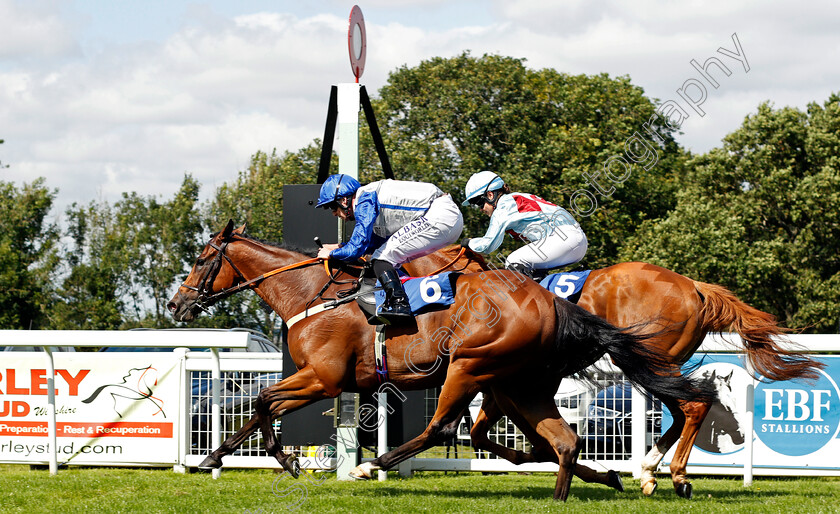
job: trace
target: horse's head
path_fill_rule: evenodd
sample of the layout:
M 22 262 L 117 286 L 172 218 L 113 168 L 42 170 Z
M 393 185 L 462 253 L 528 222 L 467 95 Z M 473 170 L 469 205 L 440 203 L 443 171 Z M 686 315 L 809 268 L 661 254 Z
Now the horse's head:
M 221 232 L 212 236 L 198 257 L 190 273 L 167 306 L 175 320 L 189 322 L 195 319 L 200 312 L 206 309 L 216 301 L 226 296 L 224 292 L 243 280 L 242 275 L 225 254 L 226 248 L 234 239 L 234 235 L 243 234 L 245 226 L 234 229 L 232 219 Z

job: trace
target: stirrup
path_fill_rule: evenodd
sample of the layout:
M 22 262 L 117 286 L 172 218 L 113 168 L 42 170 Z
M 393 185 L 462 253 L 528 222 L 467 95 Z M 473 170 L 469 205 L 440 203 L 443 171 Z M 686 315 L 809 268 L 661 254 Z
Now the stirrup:
M 524 275 L 529 278 L 533 278 L 534 270 L 520 263 L 511 263 L 506 266 L 506 270 L 507 269 L 511 271 L 518 272 Z
M 407 297 L 385 299 L 385 303 L 378 309 L 377 316 L 383 324 L 389 325 L 414 318 Z

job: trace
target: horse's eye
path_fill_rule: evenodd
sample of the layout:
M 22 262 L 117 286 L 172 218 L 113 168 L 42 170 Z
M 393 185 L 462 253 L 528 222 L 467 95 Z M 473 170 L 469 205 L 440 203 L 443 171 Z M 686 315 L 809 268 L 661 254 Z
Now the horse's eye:
M 205 264 L 205 259 L 203 258 L 198 258 L 196 262 L 197 267 L 198 266 L 201 266 Z

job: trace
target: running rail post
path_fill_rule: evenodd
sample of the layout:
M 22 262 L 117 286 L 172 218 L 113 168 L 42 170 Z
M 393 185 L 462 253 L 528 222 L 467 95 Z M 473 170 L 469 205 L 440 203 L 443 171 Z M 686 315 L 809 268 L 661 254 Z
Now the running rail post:
M 754 379 L 751 379 L 746 388 L 746 425 L 745 430 L 746 434 L 744 452 L 744 487 L 750 487 L 753 483 L 753 449 L 754 427 L 754 413 L 755 407 L 754 394 L 755 388 Z
M 57 429 L 55 401 L 55 371 L 54 360 L 52 350 L 50 346 L 43 346 L 44 350 L 47 356 L 47 364 L 48 414 L 48 433 L 50 452 L 49 471 L 50 475 L 57 475 L 58 462 Z
M 377 432 L 378 445 L 377 456 L 381 456 L 388 452 L 387 434 L 388 432 L 387 409 L 387 393 L 383 392 L 377 395 L 378 404 L 377 407 L 377 418 L 379 421 Z M 378 481 L 387 481 L 387 472 L 381 469 L 378 473 Z
M 218 348 L 211 348 L 212 361 L 211 384 L 211 424 L 212 428 L 211 437 L 211 443 L 213 448 L 218 448 L 221 444 L 221 417 L 220 413 L 221 377 L 220 360 Z M 212 470 L 212 477 L 217 480 L 220 476 L 221 468 L 216 468 Z

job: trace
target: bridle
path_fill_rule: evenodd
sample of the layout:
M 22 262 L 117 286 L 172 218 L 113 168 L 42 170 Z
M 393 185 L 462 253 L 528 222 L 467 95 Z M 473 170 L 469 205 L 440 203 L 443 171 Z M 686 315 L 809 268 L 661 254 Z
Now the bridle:
M 244 275 L 226 253 L 227 245 L 234 241 L 234 234 L 217 244 L 211 241 L 207 245 L 217 251 L 212 261 L 196 287 L 182 283 L 177 292 L 177 296 L 187 305 L 188 301 L 181 292 L 181 288 L 196 292 L 197 296 L 192 303 L 194 307 L 206 313 L 212 305 L 225 298 L 246 289 L 254 289 L 264 280 L 270 277 L 283 272 L 297 269 L 301 269 L 322 263 L 328 280 L 315 297 L 306 304 L 308 310 L 317 299 L 327 300 L 322 296 L 331 284 L 341 284 L 356 283 L 356 280 L 337 280 L 338 275 L 344 271 L 339 267 L 334 275 L 330 269 L 329 260 L 317 257 L 308 259 L 272 270 L 249 280 Z M 236 277 L 232 286 L 213 293 L 213 284 L 221 270 L 223 261 L 226 261 L 234 272 Z M 451 266 L 464 255 L 465 250 L 462 246 L 456 258 L 431 275 L 437 274 Z M 358 283 L 352 290 L 338 292 L 339 298 L 344 298 L 353 293 L 358 287 Z
M 193 303 L 197 308 L 205 312 L 216 302 L 245 289 L 252 289 L 265 279 L 277 274 L 294 269 L 299 269 L 323 263 L 325 271 L 330 280 L 328 284 L 335 281 L 326 259 L 318 258 L 313 258 L 302 261 L 267 272 L 252 279 L 248 280 L 226 253 L 227 245 L 235 239 L 231 238 L 223 240 L 219 246 L 211 241 L 208 246 L 216 250 L 216 254 L 207 270 L 197 286 L 192 286 L 184 283 L 179 287 L 197 292 L 198 296 Z M 230 265 L 236 276 L 233 286 L 214 293 L 212 287 L 215 280 L 221 270 L 223 259 Z M 179 289 L 177 294 L 182 301 L 186 301 Z

